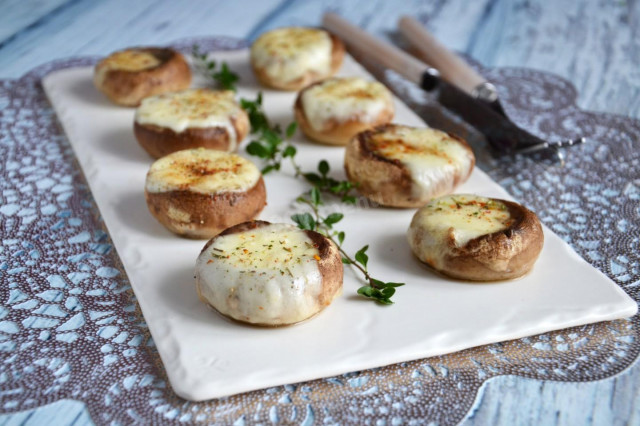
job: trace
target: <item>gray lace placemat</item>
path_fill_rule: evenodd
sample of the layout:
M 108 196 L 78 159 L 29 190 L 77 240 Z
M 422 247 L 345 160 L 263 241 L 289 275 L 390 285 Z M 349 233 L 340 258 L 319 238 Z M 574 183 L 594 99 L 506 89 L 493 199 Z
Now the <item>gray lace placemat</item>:
M 201 403 L 183 401 L 172 392 L 124 272 L 71 149 L 40 86 L 41 77 L 56 69 L 93 64 L 97 58 L 76 58 L 46 64 L 16 80 L 0 80 L 0 145 L 2 184 L 0 199 L 0 297 L 0 405 L 4 412 L 18 412 L 65 398 L 83 401 L 96 424 L 211 422 L 218 423 L 374 423 L 383 418 L 390 424 L 456 423 L 468 412 L 483 381 L 504 374 L 558 381 L 585 381 L 608 377 L 627 367 L 639 355 L 638 318 L 584 326 L 407 363 L 298 384 L 272 388 Z M 480 70 L 498 85 L 507 110 L 521 125 L 550 140 L 586 135 L 591 143 L 569 151 L 565 168 L 524 157 L 495 159 L 486 154 L 484 139 L 436 105 L 431 98 L 391 73 L 386 81 L 431 124 L 456 132 L 469 139 L 478 155 L 478 165 L 517 198 L 537 212 L 542 220 L 586 259 L 637 300 L 640 281 L 640 175 L 640 122 L 626 117 L 582 111 L 575 106 L 576 91 L 569 82 L 547 73 L 520 69 Z M 184 40 L 174 45 L 188 52 L 195 41 L 205 50 L 244 48 L 245 42 L 226 38 Z

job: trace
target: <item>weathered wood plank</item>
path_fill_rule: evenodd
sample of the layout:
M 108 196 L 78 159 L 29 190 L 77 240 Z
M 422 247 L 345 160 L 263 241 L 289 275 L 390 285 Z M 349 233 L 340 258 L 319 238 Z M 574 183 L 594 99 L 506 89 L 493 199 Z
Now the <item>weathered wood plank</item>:
M 579 383 L 548 382 L 507 376 L 495 378 L 487 382 L 479 394 L 473 409 L 462 424 L 466 426 L 477 425 L 537 425 L 542 424 L 573 425 L 623 425 L 640 423 L 640 395 L 637 384 L 640 383 L 640 369 L 636 366 L 615 377 L 597 382 Z
M 1 5 L 3 17 L 2 18 L 2 25 L 0 25 L 0 45 L 4 43 L 9 39 L 22 31 L 27 30 L 29 26 L 37 24 L 39 20 L 45 18 L 53 12 L 64 13 L 64 6 L 70 2 L 70 0 L 52 0 L 48 1 L 36 0 L 4 0 Z
M 605 2 L 565 0 L 561 1 L 545 1 L 541 0 L 518 2 L 499 0 L 492 5 L 492 9 L 467 50 L 473 57 L 490 66 L 518 66 L 535 68 L 558 74 L 572 81 L 580 94 L 579 103 L 583 108 L 640 117 L 640 72 L 638 66 L 640 62 L 640 5 L 636 2 Z
M 345 17 L 364 29 L 381 37 L 392 38 L 396 33 L 396 23 L 401 15 L 410 15 L 434 23 L 432 30 L 437 36 L 447 40 L 449 45 L 456 49 L 467 46 L 468 40 L 490 1 L 486 0 L 473 2 L 449 1 L 451 2 L 413 0 L 400 2 L 378 1 L 365 2 L 331 0 L 324 2 L 287 2 L 287 7 L 279 10 L 270 16 L 268 20 L 261 22 L 249 33 L 248 38 L 252 39 L 264 31 L 282 26 L 293 25 L 320 25 L 322 14 L 326 11 L 333 11 Z M 451 25 L 452 20 L 457 25 Z
M 57 58 L 81 55 L 105 55 L 117 49 L 135 45 L 156 45 L 170 42 L 180 38 L 208 35 L 221 35 L 244 37 L 256 23 L 277 4 L 276 0 L 256 0 L 244 2 L 242 7 L 238 7 L 235 2 L 224 0 L 199 0 L 186 3 L 178 3 L 168 0 L 141 0 L 133 2 L 126 0 L 113 0 L 102 2 L 83 0 L 68 7 L 63 14 L 56 15 L 23 33 L 0 48 L 0 75 L 6 77 L 16 77 L 38 65 Z

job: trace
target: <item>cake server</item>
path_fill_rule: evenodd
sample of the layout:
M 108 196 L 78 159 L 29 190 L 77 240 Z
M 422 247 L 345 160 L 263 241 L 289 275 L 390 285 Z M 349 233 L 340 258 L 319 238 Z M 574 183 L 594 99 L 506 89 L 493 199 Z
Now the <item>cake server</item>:
M 440 71 L 398 48 L 374 37 L 334 13 L 326 13 L 323 18 L 323 26 L 342 39 L 350 50 L 368 57 L 387 68 L 394 70 L 427 91 L 436 92 L 438 102 L 455 113 L 484 134 L 491 146 L 500 153 L 530 153 L 544 151 L 555 156 L 562 161 L 562 156 L 557 148 L 584 143 L 584 138 L 553 142 L 546 141 L 519 127 L 509 119 L 498 101 L 497 92 L 494 86 L 478 74 L 467 64 L 440 44 L 422 28 L 418 22 L 409 18 L 403 18 L 401 25 L 402 32 L 416 44 L 421 46 L 420 52 L 426 51 L 428 60 L 434 65 L 440 67 Z M 425 43 L 425 32 L 428 36 Z

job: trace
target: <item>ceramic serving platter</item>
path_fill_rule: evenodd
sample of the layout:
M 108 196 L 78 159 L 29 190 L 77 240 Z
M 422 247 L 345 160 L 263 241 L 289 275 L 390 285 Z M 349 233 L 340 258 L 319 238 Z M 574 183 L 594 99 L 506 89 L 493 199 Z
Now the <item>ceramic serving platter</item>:
M 355 295 L 362 283 L 355 272 L 346 267 L 343 295 L 316 317 L 295 326 L 279 328 L 261 328 L 241 325 L 224 319 L 198 300 L 194 282 L 194 263 L 205 242 L 179 238 L 164 229 L 148 212 L 143 193 L 145 175 L 152 161 L 133 138 L 133 109 L 114 106 L 93 87 L 91 67 L 65 69 L 48 75 L 42 82 L 75 152 L 132 285 L 175 392 L 186 399 L 197 401 L 448 353 L 471 347 L 583 324 L 626 317 L 636 314 L 637 306 L 616 284 L 583 260 L 564 241 L 545 227 L 545 246 L 533 272 L 515 281 L 482 284 L 450 280 L 434 273 L 413 257 L 405 236 L 414 210 L 387 209 L 360 203 L 356 206 L 328 205 L 327 209 L 344 213 L 345 219 L 336 226 L 347 233 L 344 247 L 352 253 L 369 243 L 370 271 L 381 280 L 407 283 L 396 292 L 393 306 L 380 306 Z M 266 90 L 258 86 L 250 72 L 247 50 L 214 53 L 216 60 L 225 61 L 242 77 L 237 96 L 252 99 L 262 89 L 266 111 L 273 121 L 286 126 L 291 120 L 295 93 Z M 275 222 L 289 222 L 291 214 L 303 209 L 293 201 L 309 187 L 285 167 L 284 172 L 265 176 L 269 203 L 259 218 Z M 344 178 L 343 163 L 344 148 L 315 145 L 298 133 L 293 140 L 298 149 L 298 160 L 305 170 L 313 170 L 320 159 L 328 160 L 335 178 Z M 511 198 L 502 188 L 477 168 L 468 181 L 456 190 L 501 198 Z M 421 119 L 396 98 L 396 123 L 423 126 Z M 340 75 L 371 77 L 357 62 L 347 56 Z M 244 154 L 245 141 L 239 151 Z

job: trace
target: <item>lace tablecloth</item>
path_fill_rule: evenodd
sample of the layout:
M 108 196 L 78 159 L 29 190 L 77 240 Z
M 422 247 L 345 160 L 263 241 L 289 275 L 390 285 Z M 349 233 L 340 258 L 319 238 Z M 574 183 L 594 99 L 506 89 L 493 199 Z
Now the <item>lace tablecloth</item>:
M 124 272 L 71 149 L 40 86 L 40 79 L 52 70 L 95 63 L 95 58 L 75 58 L 46 64 L 16 80 L 0 80 L 0 142 L 2 185 L 0 204 L 0 296 L 0 404 L 6 412 L 22 411 L 65 398 L 84 401 L 95 423 L 153 423 L 208 422 L 357 423 L 387 419 L 389 424 L 436 423 L 449 424 L 460 421 L 471 407 L 481 384 L 493 376 L 508 374 L 547 380 L 584 381 L 608 377 L 627 367 L 638 356 L 638 318 L 584 326 L 377 369 L 257 391 L 202 403 L 187 402 L 172 393 Z M 545 72 L 511 69 L 480 69 L 490 80 L 497 83 L 507 111 L 520 125 L 549 140 L 588 136 L 589 144 L 568 150 L 565 167 L 524 157 L 496 159 L 487 154 L 482 137 L 435 104 L 433 99 L 393 74 L 386 75 L 388 84 L 430 124 L 459 133 L 470 141 L 478 156 L 478 165 L 517 199 L 531 207 L 551 229 L 566 240 L 582 256 L 638 300 L 640 279 L 640 143 L 640 121 L 620 116 L 582 111 L 575 106 L 576 92 L 571 83 Z M 205 49 L 234 49 L 245 45 L 239 40 L 218 38 L 182 41 L 175 45 L 187 52 L 195 41 Z

